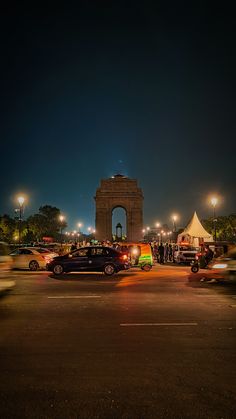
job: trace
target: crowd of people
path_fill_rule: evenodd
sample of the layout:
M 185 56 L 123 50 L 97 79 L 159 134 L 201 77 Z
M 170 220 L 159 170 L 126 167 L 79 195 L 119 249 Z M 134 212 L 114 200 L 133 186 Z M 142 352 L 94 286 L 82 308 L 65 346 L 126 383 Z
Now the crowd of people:
M 164 243 L 157 244 L 155 241 L 154 243 L 150 243 L 151 246 L 154 259 L 157 263 L 163 264 L 169 262 L 175 262 L 174 254 L 175 250 L 175 244 L 168 243 L 162 244 Z M 204 259 L 206 266 L 212 260 L 214 256 L 214 252 L 212 250 L 209 245 L 203 245 L 199 250 L 199 254 L 200 254 L 202 259 Z
M 155 260 L 161 264 L 163 264 L 166 262 L 173 262 L 173 256 L 174 250 L 172 244 L 170 243 L 163 244 L 163 243 L 158 244 L 157 242 L 153 242 L 155 243 L 151 243 L 152 251 L 154 259 Z

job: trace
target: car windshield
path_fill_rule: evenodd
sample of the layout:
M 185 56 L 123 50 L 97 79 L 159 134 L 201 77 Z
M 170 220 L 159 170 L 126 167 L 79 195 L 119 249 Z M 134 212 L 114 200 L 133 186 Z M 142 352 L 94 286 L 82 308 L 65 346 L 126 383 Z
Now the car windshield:
M 73 252 L 69 254 L 73 256 L 71 257 L 84 257 L 88 256 L 89 250 L 89 248 L 82 248 L 74 252 Z
M 40 253 L 50 253 L 50 250 L 41 248 L 36 248 L 35 250 Z

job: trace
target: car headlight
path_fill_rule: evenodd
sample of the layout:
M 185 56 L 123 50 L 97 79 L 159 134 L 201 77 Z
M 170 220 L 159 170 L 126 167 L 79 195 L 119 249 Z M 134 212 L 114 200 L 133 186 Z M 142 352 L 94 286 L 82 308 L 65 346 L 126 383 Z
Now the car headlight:
M 217 263 L 213 265 L 212 268 L 215 269 L 223 269 L 227 268 L 228 265 L 223 263 Z

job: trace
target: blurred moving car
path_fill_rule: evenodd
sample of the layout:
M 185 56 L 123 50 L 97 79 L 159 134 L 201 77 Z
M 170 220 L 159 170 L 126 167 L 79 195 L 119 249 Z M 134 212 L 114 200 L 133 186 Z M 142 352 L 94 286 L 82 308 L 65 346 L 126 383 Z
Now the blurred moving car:
M 11 289 L 15 284 L 15 280 L 14 282 L 11 278 L 10 273 L 12 266 L 12 259 L 10 255 L 9 257 L 9 249 L 8 245 L 4 242 L 0 242 L 0 292 L 4 292 Z
M 194 261 L 197 254 L 200 250 L 200 248 L 199 247 L 195 247 L 188 244 L 178 244 L 174 246 L 173 253 L 173 262 L 180 264 L 181 263 L 190 263 Z
M 29 269 L 32 271 L 36 271 L 40 269 L 46 269 L 46 265 L 55 257 L 59 255 L 58 254 L 47 249 L 42 248 L 38 247 L 20 247 L 11 252 L 10 255 L 13 261 L 12 265 L 12 269 Z
M 236 278 L 236 245 L 229 250 L 226 254 L 219 257 L 212 262 L 210 268 L 218 270 L 222 272 L 226 280 L 235 280 Z
M 128 269 L 130 265 L 126 255 L 110 247 L 104 246 L 91 246 L 87 247 L 82 247 L 72 252 L 65 255 L 56 257 L 47 264 L 47 270 L 52 271 L 55 275 L 59 275 L 64 272 L 87 271 L 94 271 L 103 272 L 107 275 L 112 275 L 118 271 Z

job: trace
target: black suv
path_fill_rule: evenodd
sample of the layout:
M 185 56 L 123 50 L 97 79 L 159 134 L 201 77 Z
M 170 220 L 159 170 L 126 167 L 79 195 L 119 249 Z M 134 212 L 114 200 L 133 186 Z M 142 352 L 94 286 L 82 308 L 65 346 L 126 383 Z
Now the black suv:
M 65 255 L 56 257 L 51 260 L 46 266 L 47 270 L 52 271 L 55 275 L 59 275 L 64 272 L 85 271 L 96 271 L 103 272 L 107 275 L 112 275 L 116 272 L 130 268 L 129 262 L 126 255 L 110 247 L 102 246 L 89 246 L 87 247 L 82 247 L 72 252 Z

